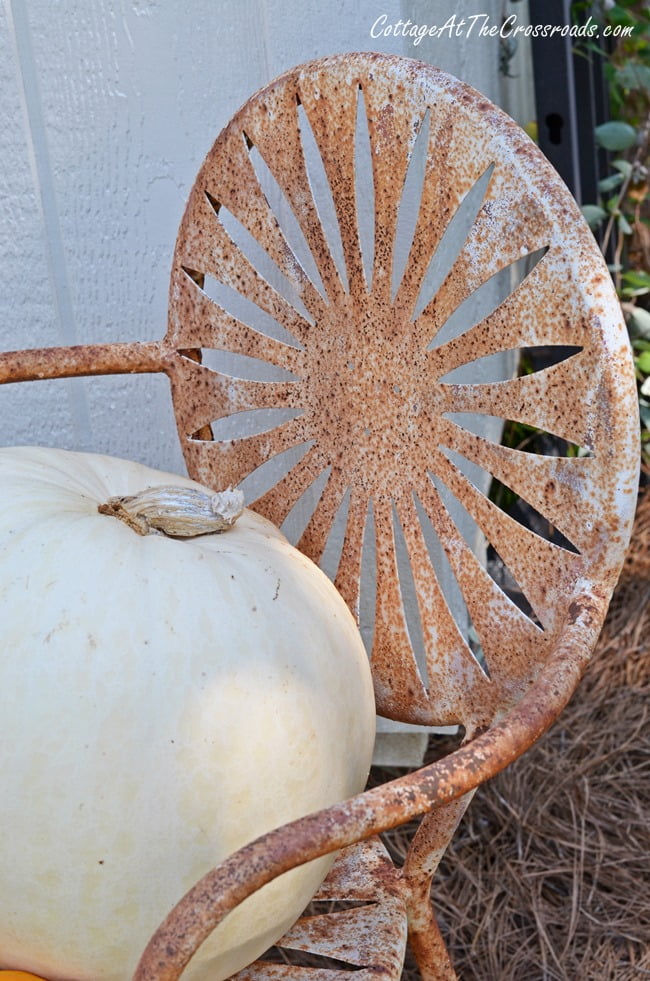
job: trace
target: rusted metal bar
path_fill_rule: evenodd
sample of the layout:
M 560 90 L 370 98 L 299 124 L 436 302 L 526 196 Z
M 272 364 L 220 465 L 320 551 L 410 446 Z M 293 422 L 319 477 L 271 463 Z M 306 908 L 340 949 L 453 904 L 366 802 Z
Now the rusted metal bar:
M 416 959 L 423 981 L 458 981 L 439 929 L 431 899 L 432 880 L 444 853 L 473 796 L 473 790 L 461 797 L 434 809 L 424 816 L 409 848 L 403 868 L 403 875 L 407 890 L 407 909 L 409 929 L 409 942 Z
M 169 345 L 163 341 L 79 345 L 4 352 L 0 354 L 0 384 L 56 378 L 110 374 L 149 373 L 163 372 L 167 370 L 170 353 Z

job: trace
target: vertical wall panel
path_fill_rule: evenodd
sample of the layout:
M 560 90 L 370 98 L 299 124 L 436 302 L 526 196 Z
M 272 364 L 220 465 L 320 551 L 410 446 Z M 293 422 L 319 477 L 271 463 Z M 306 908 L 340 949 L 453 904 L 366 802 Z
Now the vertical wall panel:
M 11 9 L 8 3 L 0 8 L 0 104 L 2 115 L 0 130 L 0 328 L 3 346 L 8 348 L 61 343 L 56 301 L 52 291 L 49 270 L 48 243 L 43 220 L 42 205 L 35 170 L 35 157 L 27 115 L 27 107 Z M 41 434 L 47 438 L 75 441 L 83 435 L 75 423 L 74 403 L 77 392 L 69 388 L 46 386 L 30 392 L 27 386 L 8 386 L 0 389 L 0 416 L 4 442 L 35 442 Z

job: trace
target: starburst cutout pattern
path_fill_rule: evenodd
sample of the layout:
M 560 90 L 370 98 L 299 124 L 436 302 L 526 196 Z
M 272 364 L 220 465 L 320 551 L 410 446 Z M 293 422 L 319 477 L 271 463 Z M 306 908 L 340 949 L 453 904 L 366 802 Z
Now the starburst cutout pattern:
M 613 447 L 625 453 L 630 433 L 621 417 L 601 419 L 602 393 L 616 389 L 622 326 L 600 254 L 568 193 L 537 149 L 506 116 L 471 89 L 435 69 L 402 59 L 371 54 L 321 60 L 285 75 L 252 98 L 219 136 L 197 178 L 179 234 L 172 273 L 169 335 L 181 356 L 172 376 L 173 394 L 189 472 L 210 485 L 241 484 L 253 506 L 287 531 L 301 550 L 326 569 L 361 622 L 370 648 L 380 713 L 424 724 L 461 723 L 472 733 L 506 709 L 525 691 L 566 620 L 577 582 L 596 567 L 607 576 L 609 539 L 619 526 Z M 543 454 L 499 445 L 504 422 L 528 427 L 545 438 Z M 525 502 L 533 523 L 527 528 L 487 494 L 495 481 Z M 482 559 L 486 542 L 512 589 Z

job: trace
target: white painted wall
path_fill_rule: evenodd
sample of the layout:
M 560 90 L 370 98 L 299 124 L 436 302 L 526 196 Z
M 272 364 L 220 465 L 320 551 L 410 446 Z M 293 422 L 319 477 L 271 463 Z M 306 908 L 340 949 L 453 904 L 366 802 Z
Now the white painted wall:
M 176 231 L 194 175 L 219 130 L 251 93 L 283 70 L 317 56 L 348 50 L 375 50 L 406 54 L 440 65 L 503 104 L 510 87 L 522 92 L 525 78 L 506 84 L 498 75 L 498 39 L 478 35 L 427 39 L 415 47 L 410 38 L 370 35 L 378 16 L 386 14 L 386 23 L 444 24 L 454 13 L 458 22 L 478 12 L 475 0 L 295 0 L 3 0 L 0 10 L 0 346 L 2 350 L 39 346 L 159 338 L 166 329 L 167 283 Z M 41 382 L 0 387 L 0 443 L 26 442 L 111 453 L 172 470 L 183 470 L 164 376 L 120 376 L 100 379 Z M 482 0 L 480 10 L 498 24 L 505 0 Z

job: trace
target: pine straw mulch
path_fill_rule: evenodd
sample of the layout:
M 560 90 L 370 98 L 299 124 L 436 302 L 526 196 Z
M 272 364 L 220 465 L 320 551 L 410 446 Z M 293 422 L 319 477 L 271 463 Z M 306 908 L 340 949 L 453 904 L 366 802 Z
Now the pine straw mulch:
M 444 859 L 434 883 L 434 898 L 442 931 L 461 981 L 639 981 L 650 976 L 650 488 L 646 488 L 638 508 L 633 543 L 596 654 L 573 700 L 548 734 L 516 763 L 478 791 Z M 385 842 L 397 857 L 405 851 L 408 831 L 397 831 Z M 417 971 L 407 964 L 403 979 L 419 979 Z

